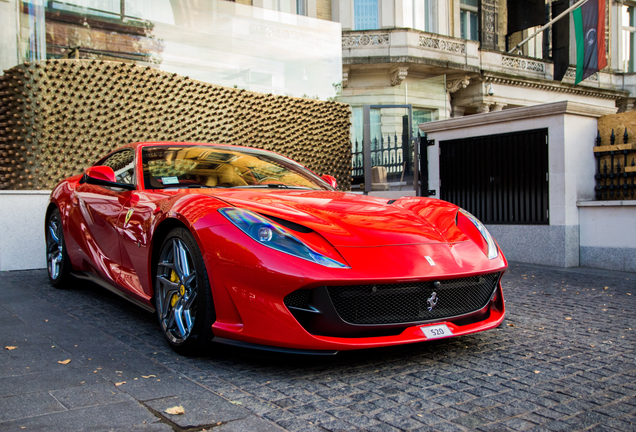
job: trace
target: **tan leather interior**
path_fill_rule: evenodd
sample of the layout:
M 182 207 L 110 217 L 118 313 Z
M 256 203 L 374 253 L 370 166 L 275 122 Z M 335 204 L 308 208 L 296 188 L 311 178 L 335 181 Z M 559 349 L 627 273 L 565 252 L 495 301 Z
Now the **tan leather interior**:
M 239 174 L 238 169 L 228 164 L 222 164 L 218 170 L 210 171 L 205 172 L 207 174 L 204 185 L 208 186 L 244 186 L 248 184 L 245 181 Z

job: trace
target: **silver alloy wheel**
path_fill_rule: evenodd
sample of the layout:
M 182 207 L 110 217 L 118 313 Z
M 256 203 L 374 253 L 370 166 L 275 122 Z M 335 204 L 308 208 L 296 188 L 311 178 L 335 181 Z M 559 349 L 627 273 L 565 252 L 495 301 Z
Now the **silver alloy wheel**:
M 159 258 L 156 282 L 156 305 L 160 323 L 165 334 L 174 344 L 180 344 L 186 341 L 192 330 L 196 315 L 197 281 L 197 275 L 190 251 L 181 239 L 173 238 L 170 243 L 165 244 Z
M 63 248 L 62 241 L 61 224 L 57 216 L 55 215 L 50 218 L 47 228 L 47 264 L 49 275 L 52 280 L 57 280 L 60 275 L 61 266 L 63 259 Z

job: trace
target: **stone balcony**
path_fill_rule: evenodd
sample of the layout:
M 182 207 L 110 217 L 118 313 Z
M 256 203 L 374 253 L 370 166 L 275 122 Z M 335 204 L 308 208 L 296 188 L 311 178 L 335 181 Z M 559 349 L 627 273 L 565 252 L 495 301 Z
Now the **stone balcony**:
M 370 72 L 384 75 L 391 86 L 399 86 L 407 76 L 418 79 L 445 75 L 446 91 L 452 94 L 453 116 L 469 113 L 532 105 L 543 102 L 570 99 L 580 102 L 612 106 L 622 100 L 627 104 L 634 104 L 634 100 L 625 100 L 627 93 L 623 88 L 636 85 L 636 79 L 630 82 L 620 74 L 604 72 L 594 74 L 578 85 L 574 85 L 575 70 L 571 68 L 562 81 L 553 81 L 553 62 L 534 58 L 508 54 L 503 52 L 481 50 L 478 42 L 445 36 L 412 29 L 392 29 L 356 31 L 342 31 L 343 72 L 343 88 L 356 81 L 352 86 L 368 88 L 375 82 L 368 78 Z
M 443 74 L 453 70 L 457 72 L 479 73 L 479 43 L 410 29 L 389 29 L 387 30 L 343 31 L 342 38 L 343 66 L 347 66 L 377 64 L 390 64 L 401 63 L 430 74 Z
M 553 81 L 553 63 L 548 61 L 493 51 L 481 51 L 478 42 L 445 36 L 412 29 L 401 28 L 397 29 L 355 31 L 342 31 L 343 67 L 355 67 L 355 65 L 386 64 L 407 63 L 409 68 L 432 74 L 460 75 L 465 74 L 487 74 L 506 75 L 518 79 L 541 80 Z M 579 84 L 583 87 L 591 87 L 599 89 L 613 90 L 621 86 L 622 82 L 617 82 L 616 74 L 602 72 L 596 74 Z M 562 83 L 574 84 L 574 71 L 571 67 Z

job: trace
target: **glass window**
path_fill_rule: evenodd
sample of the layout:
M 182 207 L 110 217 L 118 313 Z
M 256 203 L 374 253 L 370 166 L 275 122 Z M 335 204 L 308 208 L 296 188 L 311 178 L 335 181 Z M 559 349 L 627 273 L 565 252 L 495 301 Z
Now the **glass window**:
M 352 109 L 352 113 L 351 136 L 352 148 L 355 147 L 356 143 L 361 147 L 363 138 L 363 111 L 362 107 L 356 107 Z
M 127 184 L 135 184 L 134 155 L 134 151 L 131 149 L 126 149 L 111 155 L 96 165 L 107 166 L 112 168 L 115 173 L 116 182 Z
M 220 0 L 183 1 L 169 0 L 19 0 L 20 33 L 19 62 L 68 57 L 71 52 L 75 58 L 131 62 L 226 87 L 236 87 L 258 92 L 301 97 L 307 95 L 325 100 L 337 94 L 332 84 L 342 80 L 342 37 L 340 23 L 297 15 L 291 22 L 287 14 Z M 291 0 L 275 0 L 280 4 L 287 4 L 293 9 Z M 84 17 L 91 17 L 90 25 L 85 24 Z M 307 0 L 301 0 L 307 14 Z
M 478 0 L 461 0 L 460 16 L 461 39 L 478 40 Z
M 147 20 L 155 22 L 159 22 L 171 24 L 175 24 L 173 9 L 170 0 L 70 0 L 60 1 L 54 0 L 50 2 L 50 7 L 54 9 L 88 15 L 116 18 L 121 18 L 122 16 Z
M 354 0 L 354 29 L 356 30 L 379 29 L 379 16 L 378 0 Z
M 50 8 L 85 14 L 86 13 L 94 15 L 112 17 L 115 15 L 120 15 L 121 11 L 121 0 L 69 0 L 65 1 L 50 1 Z
M 142 151 L 143 172 L 145 187 L 149 189 L 178 188 L 273 188 L 296 189 L 329 190 L 328 186 L 312 172 L 291 160 L 275 154 L 254 149 L 221 146 L 185 145 L 144 147 Z
M 435 33 L 437 29 L 436 22 L 437 15 L 436 10 L 436 2 L 433 0 L 412 0 L 412 12 L 405 9 L 405 12 L 413 17 L 413 21 L 412 28 Z
M 634 63 L 636 39 L 636 32 L 635 7 L 632 5 L 625 5 L 623 8 L 623 14 L 622 18 L 623 36 L 622 56 L 623 62 L 622 69 L 626 72 L 635 72 Z
M 370 112 L 370 135 L 371 149 L 375 150 L 380 148 L 380 143 L 383 135 L 382 124 L 381 109 L 371 109 Z
M 18 47 L 23 61 L 37 61 L 46 59 L 46 44 L 45 9 L 42 1 L 35 0 L 23 1 L 21 8 L 23 12 L 20 16 L 20 44 Z
M 296 0 L 296 4 L 297 12 L 298 15 L 302 15 L 306 16 L 307 14 L 306 0 Z
M 173 9 L 170 0 L 125 0 L 125 15 L 129 17 L 133 17 L 156 22 L 160 22 L 170 24 L 175 24 Z
M 433 121 L 433 111 L 429 109 L 413 108 L 413 117 L 412 121 L 413 131 L 413 136 L 417 136 L 419 130 L 418 125 L 422 123 Z
M 436 33 L 437 31 L 437 13 L 436 2 L 433 0 L 424 0 L 425 18 L 425 26 L 424 31 Z

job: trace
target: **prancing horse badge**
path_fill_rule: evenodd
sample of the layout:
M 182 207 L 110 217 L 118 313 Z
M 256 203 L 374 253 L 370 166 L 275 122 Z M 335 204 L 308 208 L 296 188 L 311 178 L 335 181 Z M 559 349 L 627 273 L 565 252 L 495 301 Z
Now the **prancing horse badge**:
M 428 309 L 429 313 L 437 304 L 439 299 L 436 292 L 433 292 L 430 298 L 427 299 L 428 305 L 429 305 Z
M 134 211 L 132 208 L 130 209 L 129 209 L 127 213 L 125 218 L 125 222 L 124 225 L 128 223 Z

